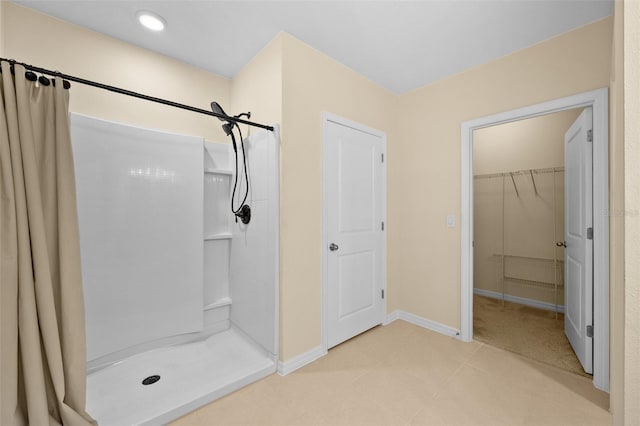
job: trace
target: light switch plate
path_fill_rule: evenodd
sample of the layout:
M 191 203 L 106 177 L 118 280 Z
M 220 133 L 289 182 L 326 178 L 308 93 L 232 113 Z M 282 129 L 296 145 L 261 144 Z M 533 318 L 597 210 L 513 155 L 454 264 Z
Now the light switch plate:
M 455 228 L 455 215 L 448 215 L 446 219 L 447 227 L 453 228 L 454 226 Z

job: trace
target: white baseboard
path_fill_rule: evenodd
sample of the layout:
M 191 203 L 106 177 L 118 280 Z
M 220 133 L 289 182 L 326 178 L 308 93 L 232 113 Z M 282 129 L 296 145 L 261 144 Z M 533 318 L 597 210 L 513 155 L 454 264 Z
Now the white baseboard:
M 404 311 L 396 310 L 386 316 L 385 320 L 383 321 L 382 325 L 385 326 L 399 319 L 400 319 L 400 313 Z
M 383 325 L 387 325 L 394 321 L 399 319 L 447 336 L 459 338 L 460 336 L 459 330 L 449 326 L 418 316 L 402 310 L 397 310 L 387 315 L 386 319 L 383 323 Z
M 283 376 L 289 374 L 302 367 L 318 359 L 327 354 L 327 351 L 324 350 L 321 345 L 320 345 L 287 361 L 278 361 L 277 373 Z
M 507 301 L 546 310 L 556 312 L 556 305 L 548 302 L 544 302 L 532 299 L 505 294 L 504 295 L 504 300 Z M 474 288 L 473 292 L 478 295 L 501 300 L 503 299 L 503 294 L 496 292 L 484 289 Z M 557 312 L 564 313 L 564 305 L 557 305 Z
M 387 325 L 394 321 L 399 319 L 447 336 L 459 338 L 459 330 L 437 322 L 423 318 L 405 311 L 396 310 L 386 316 L 383 325 Z M 287 361 L 278 361 L 277 373 L 283 376 L 291 373 L 320 358 L 328 353 L 320 345 Z

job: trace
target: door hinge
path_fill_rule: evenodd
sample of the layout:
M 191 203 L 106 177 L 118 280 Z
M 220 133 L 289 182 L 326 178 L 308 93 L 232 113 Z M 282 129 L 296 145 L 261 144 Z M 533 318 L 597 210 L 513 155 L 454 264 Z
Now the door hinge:
M 384 153 L 381 153 L 381 162 L 384 163 Z
M 588 325 L 586 329 L 586 336 L 590 338 L 594 337 L 593 336 L 593 325 Z
M 385 297 L 385 291 L 383 288 L 381 291 L 381 298 L 384 299 Z
M 587 133 L 587 141 L 589 142 L 593 142 L 593 134 L 592 130 L 588 130 Z
M 593 229 L 594 228 L 590 227 L 588 228 L 587 229 L 587 239 L 592 240 L 593 240 Z
M 383 220 L 381 223 L 381 229 L 383 232 L 385 228 L 385 224 Z

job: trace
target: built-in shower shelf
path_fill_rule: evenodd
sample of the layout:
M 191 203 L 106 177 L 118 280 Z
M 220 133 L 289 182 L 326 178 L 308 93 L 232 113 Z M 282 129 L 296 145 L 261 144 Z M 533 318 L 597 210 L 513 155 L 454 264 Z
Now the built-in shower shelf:
M 216 234 L 206 235 L 204 238 L 205 241 L 214 240 L 218 240 L 231 239 L 233 234 L 229 233 L 218 233 L 220 234 Z
M 232 175 L 234 171 L 226 169 L 209 168 L 205 168 L 204 171 L 205 174 L 213 174 Z
M 203 310 L 207 311 L 208 310 L 216 309 L 221 307 L 228 306 L 232 304 L 232 299 L 228 297 L 224 297 L 226 298 L 219 299 L 214 302 L 204 306 Z

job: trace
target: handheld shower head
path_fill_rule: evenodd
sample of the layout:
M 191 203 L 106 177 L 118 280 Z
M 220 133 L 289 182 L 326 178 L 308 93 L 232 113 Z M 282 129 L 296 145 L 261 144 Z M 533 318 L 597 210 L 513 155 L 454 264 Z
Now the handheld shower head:
M 247 169 L 247 163 L 245 154 L 245 150 L 242 138 L 242 133 L 236 119 L 245 116 L 250 119 L 250 112 L 240 114 L 232 117 L 226 114 L 222 107 L 216 101 L 210 103 L 212 111 L 223 124 L 222 127 L 227 136 L 231 136 L 235 159 L 235 181 L 233 187 L 231 198 L 231 209 L 236 217 L 236 222 L 238 218 L 246 225 L 251 221 L 251 208 L 245 203 L 249 193 L 249 181 Z M 237 127 L 240 138 L 240 144 L 242 148 L 242 154 L 244 166 L 244 175 L 246 184 L 244 197 L 240 205 L 236 210 L 234 201 L 236 194 L 236 189 L 240 190 L 237 185 L 239 172 L 238 161 L 238 151 L 234 133 L 234 127 Z
M 211 105 L 211 109 L 214 113 L 228 117 L 230 117 L 217 102 L 213 101 L 210 105 Z M 251 119 L 251 112 L 245 112 L 247 113 L 242 113 L 234 116 L 231 118 L 236 118 L 247 117 L 247 119 Z M 222 117 L 217 117 L 220 121 L 232 123 L 229 121 Z
M 233 134 L 233 128 L 235 123 L 226 119 L 222 117 L 216 117 L 225 123 L 221 126 L 223 130 L 227 136 L 232 136 L 233 148 L 237 153 L 237 149 L 234 135 Z M 211 108 L 214 113 L 226 116 L 228 116 L 223 109 L 217 102 L 213 101 L 211 104 Z
M 222 125 L 223 130 L 226 134 L 228 136 L 232 134 L 233 124 L 231 123 L 226 123 Z M 235 142 L 234 145 L 235 147 Z
M 217 102 L 213 101 L 210 105 L 213 112 L 220 115 L 228 116 L 224 111 L 222 107 Z M 228 121 L 221 117 L 218 117 L 219 120 L 224 122 Z M 229 134 L 228 132 L 227 135 Z

